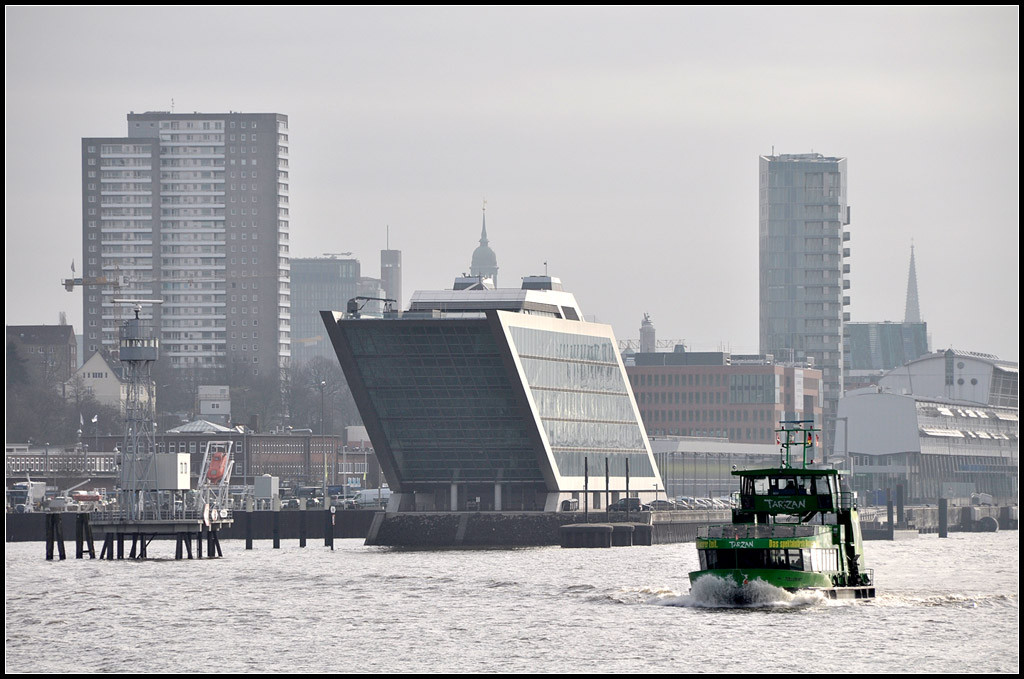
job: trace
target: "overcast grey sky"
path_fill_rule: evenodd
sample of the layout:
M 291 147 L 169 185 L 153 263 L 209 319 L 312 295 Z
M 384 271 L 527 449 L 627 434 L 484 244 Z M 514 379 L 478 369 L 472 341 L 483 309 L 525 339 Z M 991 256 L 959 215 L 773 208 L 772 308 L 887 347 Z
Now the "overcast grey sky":
M 126 135 L 128 111 L 162 110 L 280 112 L 290 116 L 292 257 L 350 250 L 375 277 L 389 224 L 392 247 L 403 250 L 404 290 L 447 287 L 468 265 L 479 236 L 481 199 L 487 198 L 488 230 L 504 286 L 549 267 L 577 297 L 586 314 L 613 325 L 619 338 L 637 337 L 643 312 L 651 313 L 660 338 L 685 338 L 694 349 L 758 350 L 758 155 L 813 152 L 849 158 L 851 320 L 902 320 L 911 240 L 916 247 L 921 308 L 936 348 L 953 347 L 1019 358 L 1019 8 L 830 8 L 224 8 L 163 6 L 139 8 L 6 8 L 6 323 L 55 323 L 62 309 L 80 332 L 82 292 L 66 293 L 58 283 L 81 258 L 81 137 Z

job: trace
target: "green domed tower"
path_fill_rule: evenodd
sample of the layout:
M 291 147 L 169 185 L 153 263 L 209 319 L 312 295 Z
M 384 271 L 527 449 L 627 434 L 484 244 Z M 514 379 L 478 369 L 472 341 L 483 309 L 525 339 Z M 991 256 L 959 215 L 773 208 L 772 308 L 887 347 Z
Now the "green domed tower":
M 497 276 L 498 272 L 496 253 L 489 247 L 486 229 L 486 205 L 484 205 L 483 212 L 483 223 L 480 244 L 473 252 L 470 269 L 471 276 L 479 276 L 491 278 L 495 287 L 498 286 Z

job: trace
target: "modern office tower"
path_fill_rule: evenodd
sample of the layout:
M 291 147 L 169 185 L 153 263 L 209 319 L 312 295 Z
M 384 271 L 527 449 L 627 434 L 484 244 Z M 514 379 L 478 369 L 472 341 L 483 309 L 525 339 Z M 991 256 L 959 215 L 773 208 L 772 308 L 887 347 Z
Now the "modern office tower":
M 402 254 L 400 250 L 385 249 L 380 251 L 380 278 L 385 297 L 395 300 L 394 309 L 398 310 L 402 309 L 402 280 L 401 276 Z
M 354 318 L 339 311 L 323 313 L 330 337 L 391 490 L 397 511 L 560 510 L 589 490 L 589 506 L 597 510 L 628 491 L 647 500 L 664 491 L 610 326 L 585 322 L 576 300 L 554 277 L 525 277 L 521 289 L 463 289 L 415 292 L 408 310 L 378 318 Z
M 127 315 L 115 299 L 157 299 L 163 303 L 144 307 L 141 318 L 155 321 L 163 351 L 162 360 L 177 369 L 241 369 L 254 374 L 278 374 L 290 361 L 289 185 L 287 116 L 279 114 L 149 112 L 129 115 L 127 136 L 82 139 L 83 261 L 85 278 L 106 277 L 113 285 L 86 285 L 83 290 L 84 342 L 87 354 L 101 348 L 116 349 L 119 324 Z
M 327 256 L 318 258 L 291 258 L 291 288 L 292 359 L 298 365 L 316 356 L 336 360 L 320 314 L 321 310 L 344 307 L 347 301 L 361 294 L 361 267 L 358 259 L 348 257 Z
M 760 277 L 760 353 L 773 355 L 778 362 L 810 362 L 823 373 L 823 430 L 829 447 L 838 402 L 843 390 L 843 323 L 849 318 L 844 308 L 850 301 L 845 294 L 850 284 L 844 277 L 850 266 L 843 261 L 850 253 L 844 245 L 850 236 L 844 228 L 850 222 L 847 201 L 847 159 L 811 154 L 761 156 L 760 161 L 760 204 L 759 227 Z
M 844 356 L 846 367 L 843 385 L 847 391 L 877 384 L 879 379 L 887 371 L 904 365 L 928 353 L 927 324 L 923 322 L 887 322 L 853 322 L 845 324 L 844 331 L 846 343 Z

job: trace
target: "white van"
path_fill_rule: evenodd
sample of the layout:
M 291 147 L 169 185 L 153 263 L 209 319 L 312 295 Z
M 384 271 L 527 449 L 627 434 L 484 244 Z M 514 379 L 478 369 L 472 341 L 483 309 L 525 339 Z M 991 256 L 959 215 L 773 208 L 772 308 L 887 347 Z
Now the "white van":
M 375 489 L 364 489 L 357 492 L 354 498 L 356 505 L 361 508 L 385 508 L 391 496 L 391 489 L 386 487 Z

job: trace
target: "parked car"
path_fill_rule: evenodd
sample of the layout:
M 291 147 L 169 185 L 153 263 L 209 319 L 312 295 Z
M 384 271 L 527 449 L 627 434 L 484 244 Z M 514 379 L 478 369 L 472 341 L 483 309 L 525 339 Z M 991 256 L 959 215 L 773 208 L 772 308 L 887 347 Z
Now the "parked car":
M 611 512 L 613 511 L 626 512 L 628 507 L 629 511 L 650 511 L 652 506 L 641 503 L 639 498 L 621 498 L 621 499 L 609 505 L 607 510 Z

